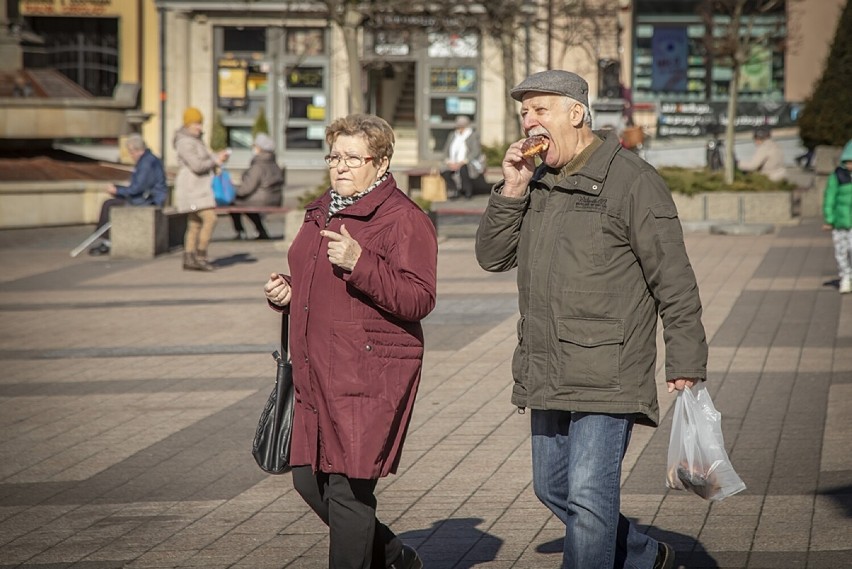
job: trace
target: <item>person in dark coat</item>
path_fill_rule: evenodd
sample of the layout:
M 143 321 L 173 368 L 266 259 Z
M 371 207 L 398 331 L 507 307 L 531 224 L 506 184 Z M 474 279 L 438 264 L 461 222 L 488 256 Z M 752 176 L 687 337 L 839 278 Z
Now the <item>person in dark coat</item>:
M 378 479 L 397 471 L 420 379 L 424 346 L 421 320 L 434 309 L 436 297 L 437 240 L 434 226 L 424 212 L 401 191 L 389 170 L 395 135 L 386 121 L 373 115 L 355 114 L 334 121 L 326 130 L 331 188 L 307 207 L 304 222 L 287 254 L 291 275 L 272 274 L 263 289 L 271 307 L 291 313 L 290 344 L 296 400 L 291 452 L 294 488 L 330 529 L 329 567 L 333 569 L 367 569 L 372 568 L 419 569 L 423 566 L 417 553 L 377 519 L 375 489 Z
M 97 228 L 101 228 L 109 222 L 109 213 L 111 208 L 119 206 L 135 206 L 142 205 L 163 206 L 167 200 L 168 190 L 165 173 L 162 162 L 147 147 L 142 137 L 137 134 L 131 134 L 125 144 L 127 150 L 131 158 L 136 164 L 128 186 L 109 184 L 107 190 L 111 197 L 102 203 Z M 102 235 L 101 241 L 89 249 L 89 255 L 104 255 L 110 252 L 111 244 L 109 240 L 109 230 Z
M 665 347 L 665 383 L 668 392 L 681 391 L 707 379 L 707 346 L 698 287 L 684 244 L 682 230 L 670 191 L 654 168 L 631 151 L 624 149 L 614 131 L 606 135 L 592 130 L 586 79 L 566 70 L 548 70 L 531 75 L 511 90 L 510 96 L 521 103 L 520 114 L 525 134 L 545 137 L 550 143 L 537 157 L 523 154 L 524 139 L 511 143 L 502 161 L 503 180 L 494 186 L 476 236 L 476 256 L 481 267 L 494 273 L 517 269 L 520 317 L 517 343 L 512 364 L 512 403 L 521 409 L 529 408 L 534 494 L 565 526 L 562 569 L 673 569 L 676 560 L 673 547 L 641 531 L 620 511 L 622 462 L 635 424 L 657 426 L 660 420 L 656 376 L 658 318 L 662 322 Z
M 276 162 L 274 142 L 270 136 L 264 133 L 258 133 L 255 138 L 252 149 L 254 154 L 249 167 L 244 173 L 236 197 L 235 205 L 268 206 L 281 206 L 284 179 L 282 171 Z M 258 234 L 257 239 L 266 240 L 270 238 L 263 224 L 261 213 L 245 213 L 256 229 Z M 230 213 L 238 239 L 246 239 L 246 233 L 243 226 L 240 213 Z

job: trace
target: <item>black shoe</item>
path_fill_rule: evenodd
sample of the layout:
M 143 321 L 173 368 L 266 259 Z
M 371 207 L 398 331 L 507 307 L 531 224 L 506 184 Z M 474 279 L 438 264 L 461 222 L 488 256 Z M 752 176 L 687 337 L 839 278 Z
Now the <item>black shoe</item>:
M 110 250 L 110 246 L 105 243 L 101 243 L 96 247 L 90 248 L 88 251 L 89 255 L 95 256 L 99 256 L 109 254 Z
M 255 237 L 255 240 L 262 241 L 269 240 L 273 239 L 267 234 L 262 234 Z
M 673 569 L 675 560 L 675 553 L 673 549 L 669 544 L 662 542 L 658 542 L 658 551 L 654 567 L 654 569 Z
M 389 567 L 388 569 L 423 569 L 423 564 L 416 551 L 411 547 L 407 545 L 403 545 L 401 554 Z

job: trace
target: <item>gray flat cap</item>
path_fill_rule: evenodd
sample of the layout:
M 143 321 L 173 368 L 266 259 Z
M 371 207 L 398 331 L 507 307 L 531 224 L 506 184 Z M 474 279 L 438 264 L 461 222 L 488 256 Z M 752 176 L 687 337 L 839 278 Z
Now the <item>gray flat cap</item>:
M 562 70 L 548 70 L 533 74 L 511 90 L 510 95 L 516 100 L 521 101 L 526 93 L 533 92 L 550 93 L 569 97 L 583 104 L 588 108 L 588 84 L 583 78 L 574 73 Z

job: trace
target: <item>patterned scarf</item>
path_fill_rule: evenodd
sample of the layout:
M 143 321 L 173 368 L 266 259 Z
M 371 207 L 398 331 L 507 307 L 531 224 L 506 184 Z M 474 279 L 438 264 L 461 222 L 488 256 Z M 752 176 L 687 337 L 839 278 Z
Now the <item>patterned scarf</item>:
M 353 204 L 363 197 L 386 180 L 390 172 L 387 172 L 369 187 L 363 191 L 350 196 L 342 196 L 336 192 L 332 187 L 331 192 L 331 200 L 327 217 L 328 220 L 334 215 L 343 209 Z

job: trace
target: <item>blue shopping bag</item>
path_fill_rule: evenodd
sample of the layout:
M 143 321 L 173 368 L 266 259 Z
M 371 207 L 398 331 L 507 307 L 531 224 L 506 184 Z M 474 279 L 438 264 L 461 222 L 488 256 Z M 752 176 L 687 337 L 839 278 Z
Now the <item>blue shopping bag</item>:
M 212 184 L 216 204 L 220 206 L 225 205 L 230 205 L 234 203 L 236 195 L 236 190 L 233 184 L 230 176 L 226 169 L 222 169 L 213 177 Z

